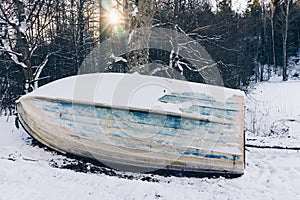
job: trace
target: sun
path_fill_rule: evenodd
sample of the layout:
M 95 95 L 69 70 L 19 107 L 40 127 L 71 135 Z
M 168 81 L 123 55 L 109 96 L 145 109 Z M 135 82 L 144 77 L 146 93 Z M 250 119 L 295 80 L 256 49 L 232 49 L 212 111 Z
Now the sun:
M 120 23 L 120 17 L 117 11 L 116 10 L 112 10 L 108 15 L 108 18 L 111 24 L 116 24 Z

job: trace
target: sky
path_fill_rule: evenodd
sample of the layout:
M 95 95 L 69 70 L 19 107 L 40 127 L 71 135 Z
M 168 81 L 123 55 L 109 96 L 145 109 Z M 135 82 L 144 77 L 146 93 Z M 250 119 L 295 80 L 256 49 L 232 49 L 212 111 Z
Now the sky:
M 247 1 L 249 0 L 232 0 L 232 9 L 238 12 L 239 13 L 243 12 L 246 9 L 247 5 Z M 216 7 L 218 0 L 211 0 L 212 5 L 215 10 L 216 8 Z
M 238 11 L 236 12 L 241 12 L 245 10 L 247 5 L 247 0 L 232 0 L 233 11 L 234 10 Z

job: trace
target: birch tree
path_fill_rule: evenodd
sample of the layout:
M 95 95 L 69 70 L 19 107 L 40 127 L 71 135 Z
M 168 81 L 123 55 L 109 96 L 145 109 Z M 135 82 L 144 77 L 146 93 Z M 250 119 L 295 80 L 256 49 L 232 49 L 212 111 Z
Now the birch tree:
M 47 27 L 53 16 L 52 8 L 53 0 L 44 0 L 40 1 L 36 0 L 2 0 L 0 7 L 1 34 L 0 39 L 0 45 L 1 51 L 7 54 L 12 61 L 22 69 L 25 81 L 24 85 L 24 89 L 26 93 L 38 87 L 38 82 L 42 71 L 48 61 L 50 54 L 49 54 L 36 66 L 32 66 L 32 58 L 39 45 L 42 41 L 43 33 Z

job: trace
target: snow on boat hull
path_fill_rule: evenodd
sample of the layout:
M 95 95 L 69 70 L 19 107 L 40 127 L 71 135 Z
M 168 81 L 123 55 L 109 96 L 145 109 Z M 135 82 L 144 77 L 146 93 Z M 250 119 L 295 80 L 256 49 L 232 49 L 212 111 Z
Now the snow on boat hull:
M 242 92 L 212 86 L 162 78 L 136 75 L 112 74 L 90 74 L 64 79 L 49 84 L 20 99 L 17 107 L 21 122 L 25 129 L 35 138 L 47 146 L 64 153 L 68 153 L 97 160 L 110 167 L 122 170 L 148 172 L 161 169 L 192 172 L 203 172 L 237 174 L 243 174 L 244 166 L 244 135 L 243 131 L 244 111 L 244 97 Z M 85 90 L 81 92 L 82 84 L 94 85 L 90 92 Z M 60 95 L 58 90 L 59 86 L 65 92 Z

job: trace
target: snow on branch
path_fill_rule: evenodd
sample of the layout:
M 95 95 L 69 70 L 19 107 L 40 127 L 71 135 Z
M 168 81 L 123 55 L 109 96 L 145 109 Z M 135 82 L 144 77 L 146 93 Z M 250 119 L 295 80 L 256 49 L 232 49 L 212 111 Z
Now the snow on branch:
M 12 50 L 10 43 L 5 39 L 1 39 L 1 43 L 2 47 L 0 47 L 0 51 L 1 49 L 4 53 L 5 51 L 15 63 L 23 68 L 27 68 L 27 65 L 23 62 L 19 61 L 18 55 L 19 56 L 23 55 Z
M 37 89 L 38 87 L 38 81 L 40 80 L 40 76 L 44 68 L 47 64 L 49 60 L 49 57 L 54 54 L 58 52 L 53 52 L 49 54 L 48 54 L 43 61 L 39 66 L 36 66 L 37 69 L 36 70 L 33 75 L 34 89 Z M 35 68 L 34 66 L 33 68 Z

